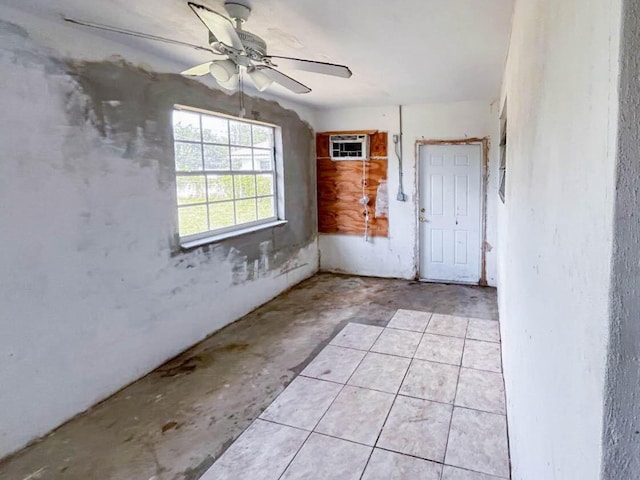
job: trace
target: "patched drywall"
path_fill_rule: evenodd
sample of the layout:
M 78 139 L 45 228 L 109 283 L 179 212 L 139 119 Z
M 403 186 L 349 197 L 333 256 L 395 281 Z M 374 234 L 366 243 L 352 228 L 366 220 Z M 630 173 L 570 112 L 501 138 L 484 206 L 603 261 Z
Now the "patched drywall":
M 116 57 L 101 61 L 66 60 L 31 39 L 28 25 L 0 23 L 0 54 L 2 115 L 0 177 L 1 270 L 0 401 L 0 458 L 41 435 L 318 270 L 313 132 L 294 111 L 286 110 L 274 102 L 248 97 L 244 100 L 248 117 L 279 125 L 282 130 L 286 224 L 184 253 L 178 246 L 171 116 L 173 104 L 183 104 L 232 115 L 239 113 L 239 98 L 173 74 L 152 73 Z
M 455 103 L 403 106 L 403 186 L 408 201 L 402 202 L 396 200 L 399 185 L 398 168 L 399 164 L 394 152 L 393 135 L 399 132 L 399 114 L 398 107 L 361 108 L 317 111 L 315 128 L 320 131 L 355 130 L 379 130 L 389 132 L 388 188 L 389 196 L 389 238 L 372 238 L 366 243 L 362 236 L 336 235 L 320 235 L 321 269 L 327 271 L 386 277 L 413 278 L 417 275 L 417 214 L 416 141 L 421 140 L 453 140 L 488 137 L 490 141 L 487 195 L 487 252 L 486 263 L 487 281 L 489 285 L 497 285 L 497 193 L 499 158 L 498 153 L 498 113 L 496 105 L 480 101 Z
M 640 0 L 625 0 L 622 15 L 620 92 L 618 143 L 618 159 L 615 200 L 611 294 L 611 318 L 608 356 L 603 429 L 603 453 L 602 480 L 636 480 L 640 474 L 640 217 L 638 210 L 640 203 L 640 59 L 638 55 L 640 48 Z
M 602 422 L 609 321 L 610 276 L 615 185 L 618 61 L 620 0 L 594 0 L 586 3 L 579 0 L 540 0 L 532 2 L 517 2 L 504 88 L 507 99 L 508 131 L 506 204 L 499 208 L 499 305 L 502 334 L 510 447 L 514 480 L 595 480 L 600 478 L 602 447 Z

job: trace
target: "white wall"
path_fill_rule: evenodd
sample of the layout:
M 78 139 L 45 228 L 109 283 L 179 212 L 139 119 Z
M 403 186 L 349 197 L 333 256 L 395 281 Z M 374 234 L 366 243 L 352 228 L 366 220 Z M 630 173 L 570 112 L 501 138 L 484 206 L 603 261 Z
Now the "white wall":
M 495 285 L 497 276 L 496 257 L 497 232 L 496 217 L 498 154 L 498 108 L 487 101 L 403 106 L 403 150 L 404 190 L 408 198 L 406 202 L 395 201 L 398 188 L 398 162 L 394 153 L 392 135 L 399 132 L 398 106 L 371 108 L 358 108 L 317 111 L 316 116 L 316 131 L 325 131 L 375 129 L 389 132 L 389 158 L 388 171 L 389 193 L 389 238 L 376 237 L 366 244 L 360 236 L 340 235 L 320 235 L 321 270 L 385 277 L 415 278 L 417 271 L 416 141 L 421 139 L 436 140 L 458 139 L 478 137 L 491 137 L 487 214 L 487 241 L 489 245 L 487 257 L 487 280 L 490 285 Z
M 266 121 L 282 119 L 288 225 L 273 232 L 252 234 L 205 249 L 184 252 L 176 251 L 177 220 L 170 125 L 170 104 L 158 107 L 154 102 L 181 92 L 207 102 L 194 106 L 229 109 L 238 105 L 237 100 L 174 75 L 152 76 L 123 62 L 100 59 L 107 77 L 94 81 L 82 78 L 80 42 L 76 42 L 73 67 L 49 46 L 57 41 L 56 31 L 42 29 L 43 23 L 0 6 L 1 121 L 0 140 L 0 328 L 0 457 L 10 453 L 123 387 L 190 346 L 314 273 L 319 266 L 315 231 L 315 200 L 312 132 L 295 114 L 272 103 L 248 98 L 247 111 L 259 110 Z M 149 112 L 132 112 L 144 120 L 131 128 L 114 122 L 109 134 L 98 131 L 100 90 L 127 97 L 115 105 L 150 107 Z M 128 93 L 140 81 L 146 82 L 141 95 Z M 88 59 L 96 57 L 86 41 Z M 107 76 L 124 72 L 125 78 Z M 121 98 L 105 96 L 106 102 Z
M 594 480 L 600 478 L 603 390 L 608 331 L 615 155 L 620 0 L 539 0 L 517 3 L 504 88 L 507 96 L 508 130 L 507 199 L 499 214 L 499 296 L 513 480 Z
M 637 85 L 640 74 L 640 21 L 640 0 L 624 0 L 620 58 L 618 153 L 618 161 L 615 190 L 614 239 L 612 266 L 610 341 L 609 341 L 603 425 L 603 455 L 602 480 L 636 480 L 640 471 L 640 450 L 638 446 L 638 421 L 640 415 L 640 315 L 640 218 L 637 213 L 640 202 L 640 190 L 637 183 L 640 178 L 640 124 L 638 120 L 640 101 L 640 90 Z

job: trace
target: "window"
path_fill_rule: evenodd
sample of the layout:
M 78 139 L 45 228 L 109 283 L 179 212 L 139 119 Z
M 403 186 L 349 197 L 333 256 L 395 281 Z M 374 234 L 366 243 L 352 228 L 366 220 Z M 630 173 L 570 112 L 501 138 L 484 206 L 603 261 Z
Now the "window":
M 498 193 L 503 204 L 505 203 L 506 191 L 506 162 L 507 140 L 507 123 L 506 118 L 503 118 L 501 128 L 500 154 L 499 181 L 499 189 Z
M 194 240 L 277 221 L 275 152 L 274 148 L 275 130 L 273 126 L 213 114 L 177 109 L 173 113 L 173 122 L 179 231 L 181 239 Z

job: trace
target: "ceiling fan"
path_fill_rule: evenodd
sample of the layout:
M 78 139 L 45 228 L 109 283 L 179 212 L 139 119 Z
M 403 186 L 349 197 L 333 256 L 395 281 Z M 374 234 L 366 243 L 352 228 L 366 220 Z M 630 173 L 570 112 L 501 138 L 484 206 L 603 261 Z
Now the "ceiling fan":
M 188 46 L 215 54 L 214 59 L 181 72 L 184 76 L 202 76 L 211 74 L 219 85 L 226 89 L 236 89 L 241 73 L 244 69 L 258 91 L 264 91 L 274 82 L 297 94 L 311 93 L 310 88 L 274 68 L 280 67 L 346 78 L 351 77 L 352 73 L 346 66 L 295 58 L 268 55 L 266 42 L 262 38 L 243 29 L 243 25 L 250 16 L 251 9 L 246 2 L 227 0 L 224 5 L 229 18 L 205 6 L 191 2 L 188 5 L 209 31 L 209 47 L 201 46 L 166 38 L 99 24 L 83 22 L 68 18 L 64 20 L 77 24 L 168 43 Z

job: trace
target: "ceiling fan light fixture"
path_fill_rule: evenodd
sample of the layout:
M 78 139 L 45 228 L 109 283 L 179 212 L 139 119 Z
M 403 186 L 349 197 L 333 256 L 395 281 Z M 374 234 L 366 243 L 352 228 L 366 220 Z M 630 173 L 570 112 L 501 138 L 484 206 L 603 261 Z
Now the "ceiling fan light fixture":
M 261 92 L 267 89 L 274 81 L 267 77 L 263 72 L 258 69 L 254 67 L 247 68 L 247 72 L 253 83 L 257 89 L 257 90 Z
M 227 90 L 233 91 L 233 90 L 237 89 L 239 80 L 239 75 L 236 73 L 231 76 L 227 81 L 221 81 L 217 80 L 218 85 Z
M 224 82 L 228 82 L 233 76 L 237 74 L 237 68 L 234 62 L 227 59 L 225 60 L 213 61 L 211 64 L 209 69 L 211 74 L 219 83 Z

